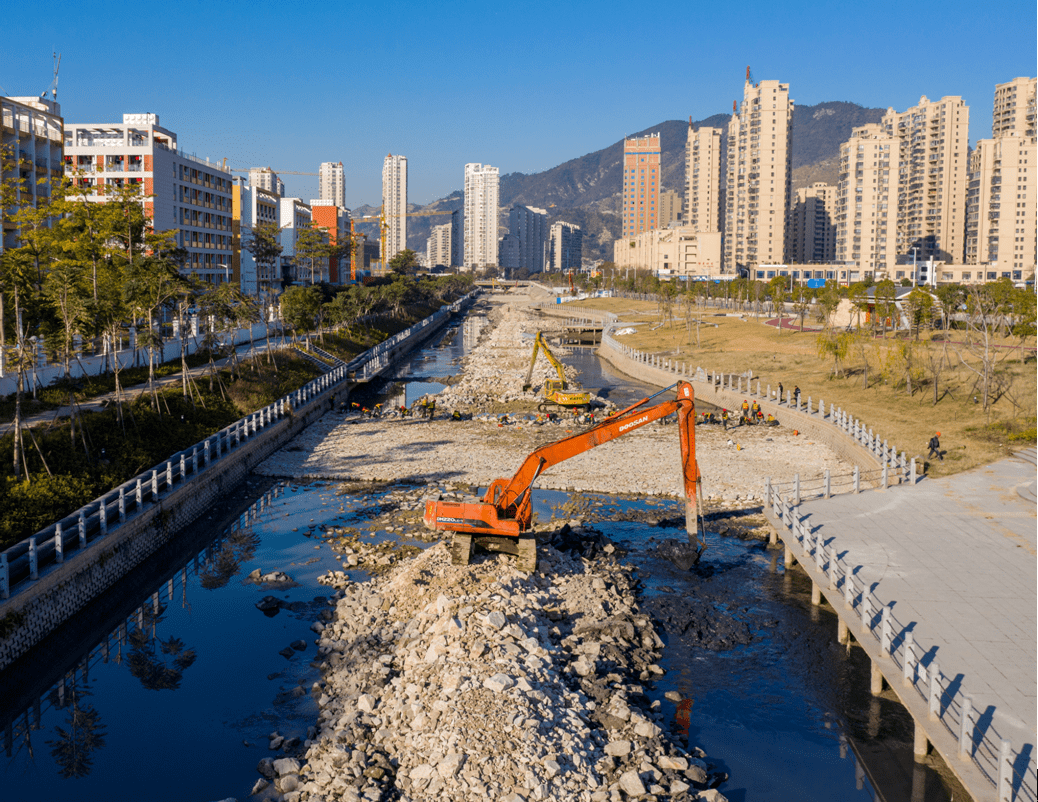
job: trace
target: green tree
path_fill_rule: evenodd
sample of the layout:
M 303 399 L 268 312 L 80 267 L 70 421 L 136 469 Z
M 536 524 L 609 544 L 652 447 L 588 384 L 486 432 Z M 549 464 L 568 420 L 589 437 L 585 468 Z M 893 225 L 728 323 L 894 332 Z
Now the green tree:
M 327 230 L 310 223 L 299 229 L 295 245 L 297 263 L 301 262 L 309 267 L 310 279 L 310 285 L 318 284 L 317 267 L 322 260 L 327 260 L 331 254 Z M 323 277 L 323 268 L 321 272 Z
M 819 294 L 818 299 L 818 320 L 823 323 L 823 328 L 828 331 L 832 328 L 834 316 L 838 309 L 841 299 L 841 295 L 839 289 L 834 281 L 829 281 Z
M 829 328 L 818 335 L 817 340 L 817 351 L 820 358 L 833 360 L 830 372 L 831 377 L 840 378 L 843 374 L 843 364 L 847 358 L 854 338 L 853 334 L 846 332 L 836 332 Z
M 314 286 L 303 287 L 299 286 L 293 286 L 286 289 L 280 298 L 281 310 L 281 317 L 290 328 L 297 334 L 301 332 L 305 333 L 308 348 L 310 343 L 310 335 L 315 329 L 322 311 L 323 299 L 321 288 Z
M 275 282 L 281 282 L 278 268 L 283 248 L 280 239 L 281 228 L 270 222 L 260 222 L 252 227 L 247 238 L 243 238 L 242 246 L 250 253 L 256 263 L 259 276 L 259 284 L 265 292 L 272 292 Z
M 788 297 L 787 290 L 788 278 L 783 276 L 776 276 L 768 282 L 769 286 L 769 294 L 778 316 L 778 329 L 781 335 L 783 327 L 782 325 L 785 309 L 785 305 Z
M 413 250 L 405 248 L 399 252 L 389 261 L 388 266 L 391 272 L 398 275 L 410 275 L 415 273 L 421 267 L 417 255 Z

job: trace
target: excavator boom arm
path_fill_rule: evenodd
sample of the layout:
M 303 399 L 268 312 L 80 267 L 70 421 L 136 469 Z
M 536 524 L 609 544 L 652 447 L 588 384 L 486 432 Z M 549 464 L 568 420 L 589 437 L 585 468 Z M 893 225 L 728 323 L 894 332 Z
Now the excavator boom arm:
M 646 409 L 638 409 L 644 402 L 634 405 L 588 430 L 541 447 L 530 453 L 497 499 L 489 499 L 503 512 L 516 507 L 523 501 L 536 476 L 558 463 L 622 436 L 678 411 L 686 498 L 694 498 L 699 477 L 695 456 L 694 431 L 694 395 L 691 385 L 681 381 L 677 385 L 677 399 L 660 403 Z
M 543 352 L 550 364 L 556 372 L 559 379 L 565 388 L 566 377 L 563 366 L 550 350 L 546 342 L 544 341 L 542 332 L 538 332 L 535 338 L 534 344 L 534 348 L 527 376 L 524 385 L 524 389 L 528 389 L 531 385 L 531 379 L 537 356 L 539 350 Z

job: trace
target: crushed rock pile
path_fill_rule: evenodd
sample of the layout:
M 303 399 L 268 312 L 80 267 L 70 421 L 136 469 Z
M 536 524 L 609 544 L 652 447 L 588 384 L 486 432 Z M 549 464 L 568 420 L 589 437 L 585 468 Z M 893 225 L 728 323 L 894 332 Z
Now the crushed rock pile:
M 657 664 L 662 644 L 649 617 L 638 608 L 632 569 L 621 562 L 622 552 L 597 533 L 569 530 L 566 540 L 579 543 L 585 533 L 596 546 L 593 560 L 541 544 L 539 572 L 528 576 L 515 570 L 509 558 L 478 555 L 470 566 L 451 566 L 445 544 L 438 544 L 380 577 L 339 590 L 333 613 L 314 625 L 325 680 L 313 689 L 322 713 L 302 757 L 260 761 L 259 798 L 281 798 L 287 802 L 406 800 L 581 800 L 587 802 L 631 800 L 725 800 L 713 787 L 726 777 L 712 769 L 701 749 L 687 753 L 666 738 L 664 709 L 646 697 L 647 685 L 663 673 Z

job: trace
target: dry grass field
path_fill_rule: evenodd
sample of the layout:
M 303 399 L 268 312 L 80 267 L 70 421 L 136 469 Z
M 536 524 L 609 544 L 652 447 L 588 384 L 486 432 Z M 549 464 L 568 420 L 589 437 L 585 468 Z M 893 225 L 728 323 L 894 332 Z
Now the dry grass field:
M 695 329 L 687 331 L 680 304 L 674 304 L 674 323 L 652 330 L 660 320 L 655 303 L 612 299 L 594 299 L 581 304 L 618 313 L 624 321 L 641 322 L 636 332 L 616 339 L 639 350 L 687 362 L 703 369 L 739 373 L 751 370 L 764 386 L 800 387 L 803 396 L 841 406 L 910 456 L 926 457 L 928 439 L 939 430 L 944 462 L 932 461 L 928 469 L 933 476 L 956 473 L 991 462 L 1035 443 L 1037 380 L 1032 337 L 1021 355 L 1019 339 L 1000 341 L 998 371 L 1002 388 L 986 413 L 976 374 L 963 365 L 963 360 L 977 368 L 978 360 L 967 348 L 965 331 L 951 331 L 947 344 L 924 335 L 911 343 L 911 370 L 906 372 L 904 355 L 900 347 L 906 340 L 864 338 L 850 348 L 840 378 L 832 376 L 832 359 L 818 355 L 818 333 L 779 330 L 749 316 L 744 319 L 725 316 L 719 310 L 707 309 L 702 314 L 697 346 Z M 937 383 L 937 404 L 934 400 L 934 383 L 928 365 L 930 358 L 945 363 Z M 908 391 L 905 374 L 911 374 L 912 392 Z M 867 388 L 865 380 L 865 358 L 869 364 Z

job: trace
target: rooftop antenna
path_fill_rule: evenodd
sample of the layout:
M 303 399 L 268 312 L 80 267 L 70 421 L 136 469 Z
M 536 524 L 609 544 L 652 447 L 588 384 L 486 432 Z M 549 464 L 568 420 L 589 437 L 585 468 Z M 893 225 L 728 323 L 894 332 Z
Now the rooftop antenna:
M 56 51 L 52 53 L 54 59 L 53 80 L 50 86 L 40 95 L 40 99 L 44 99 L 49 91 L 52 95 L 52 99 L 56 102 L 57 96 L 58 80 L 61 55 L 56 53 Z

